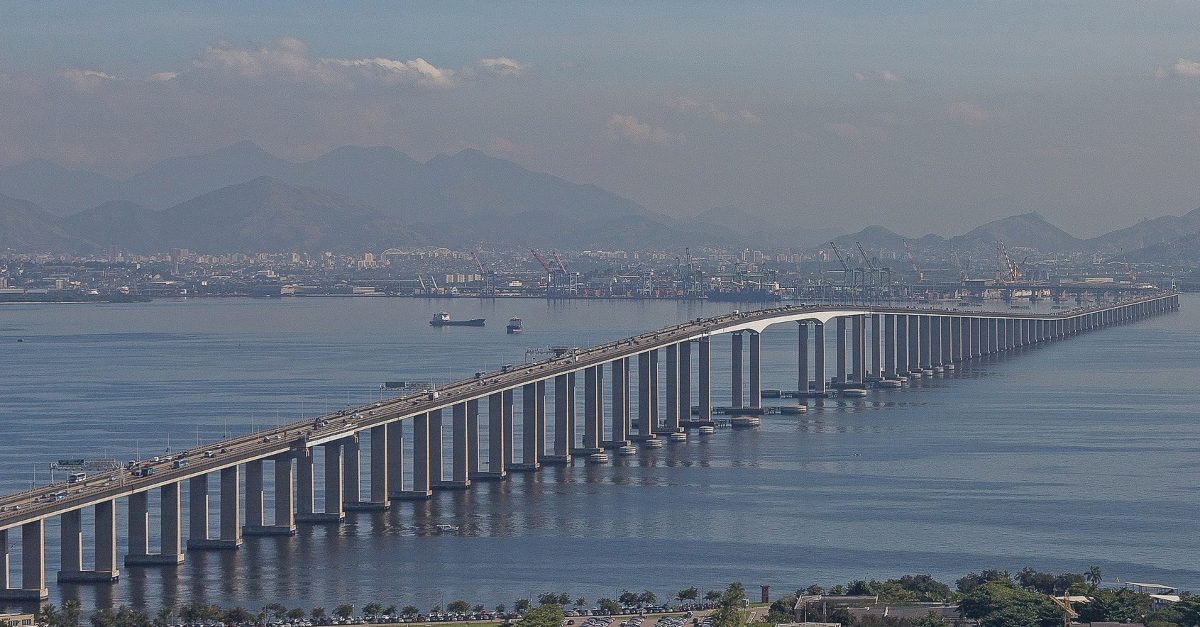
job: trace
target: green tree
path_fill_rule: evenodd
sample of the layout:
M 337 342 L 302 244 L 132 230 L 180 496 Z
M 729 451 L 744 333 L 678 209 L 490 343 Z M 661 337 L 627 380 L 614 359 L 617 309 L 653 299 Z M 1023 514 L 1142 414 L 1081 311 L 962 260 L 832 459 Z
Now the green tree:
M 353 615 L 354 609 L 352 605 L 348 604 L 340 604 L 333 611 L 333 615 L 342 619 L 348 619 Z
M 789 595 L 771 602 L 765 622 L 772 624 L 787 623 L 794 621 L 794 609 L 798 599 L 796 596 Z
M 401 611 L 401 615 L 406 617 L 410 617 L 415 616 L 419 614 L 419 610 L 416 606 L 412 605 L 405 605 Z
M 1089 602 L 1076 605 L 1080 622 L 1110 622 L 1123 623 L 1140 621 L 1150 610 L 1151 599 L 1148 594 L 1139 593 L 1129 589 L 1113 590 L 1097 589 L 1091 594 Z
M 125 606 L 119 606 L 115 614 L 116 624 L 120 627 L 151 627 L 151 622 L 148 616 L 143 612 L 139 610 Z
M 1011 584 L 1012 579 L 1008 571 L 1002 570 L 985 570 L 980 573 L 971 573 L 957 580 L 956 584 L 958 592 L 965 594 L 969 593 L 980 586 L 990 582 L 1006 582 Z
M 801 594 L 810 595 L 820 595 L 824 593 L 824 589 L 820 585 L 816 584 L 812 584 L 802 592 L 798 591 L 796 596 L 801 596 Z
M 304 610 L 300 608 L 293 608 L 288 610 L 286 614 L 286 618 L 295 621 L 297 621 L 304 618 L 305 614 Z
M 485 606 L 481 604 L 478 604 L 472 607 L 471 611 L 476 614 L 480 614 L 486 610 Z
M 175 614 L 175 610 L 174 606 L 169 604 L 161 607 L 157 612 L 153 623 L 153 627 L 170 627 L 172 624 L 172 619 Z
M 830 589 L 829 594 L 834 595 L 842 595 L 846 594 L 845 587 L 839 584 L 837 584 Z
M 621 605 L 616 601 L 610 598 L 602 598 L 597 601 L 598 606 L 604 613 L 612 615 L 619 614 L 621 611 Z
M 263 610 L 268 612 L 276 619 L 281 619 L 285 617 L 287 610 L 285 606 L 279 603 L 272 603 L 263 607 Z
M 681 590 L 676 594 L 676 598 L 681 602 L 691 600 L 696 600 L 699 596 L 699 592 L 697 588 L 693 586 L 686 589 Z
M 645 605 L 652 605 L 657 603 L 657 599 L 656 594 L 649 590 L 645 590 L 640 594 L 638 596 L 638 600 L 640 604 Z
M 1200 626 L 1200 596 L 1188 596 L 1181 599 L 1170 608 L 1174 614 L 1178 619 L 1179 624 L 1185 627 L 1195 627 Z
M 1093 565 L 1084 573 L 1084 577 L 1091 589 L 1094 590 L 1099 587 L 1100 584 L 1103 580 L 1101 567 Z
M 110 610 L 106 608 L 97 610 L 90 615 L 89 620 L 92 627 L 117 627 L 117 622 L 115 614 Z
M 721 598 L 721 592 L 716 590 L 710 590 L 705 593 L 704 599 L 709 602 L 715 602 Z
M 435 604 L 435 605 L 431 607 L 430 612 L 432 614 L 438 614 L 442 613 L 442 608 L 441 604 Z
M 636 606 L 640 602 L 638 594 L 625 590 L 619 595 L 618 600 L 622 605 L 629 606 Z
M 447 604 L 447 610 L 452 613 L 461 614 L 468 613 L 470 610 L 470 605 L 464 600 L 456 600 Z
M 711 615 L 713 619 L 713 627 L 740 627 L 743 623 L 743 614 L 741 610 L 745 596 L 745 587 L 739 582 L 733 582 L 727 587 L 717 602 L 717 608 Z
M 519 614 L 529 610 L 531 604 L 528 598 L 525 598 L 514 600 L 514 611 Z
M 311 618 L 313 622 L 319 622 L 325 619 L 326 615 L 326 610 L 322 607 L 314 607 L 310 613 Z
M 912 622 L 912 627 L 948 627 L 948 625 L 944 619 L 939 615 L 933 612 L 929 612 L 926 616 L 916 618 Z
M 495 613 L 499 614 L 503 614 L 506 612 L 507 608 L 505 604 L 497 604 L 494 609 Z
M 372 602 L 365 605 L 362 610 L 364 614 L 373 616 L 382 615 L 384 610 L 382 604 L 377 602 Z
M 560 627 L 565 618 L 565 614 L 560 606 L 547 604 L 532 608 L 516 621 L 514 627 Z
M 538 596 L 538 601 L 539 605 L 561 605 L 559 601 L 559 596 L 555 593 L 546 593 Z
M 47 603 L 41 606 L 37 614 L 39 623 L 51 627 L 59 627 L 61 624 L 61 614 L 54 604 Z
M 82 611 L 80 602 L 76 600 L 67 600 L 62 603 L 61 620 L 60 627 L 78 627 Z
M 247 609 L 240 607 L 236 607 L 225 612 L 221 620 L 226 624 L 232 624 L 247 623 L 253 621 L 255 617 Z

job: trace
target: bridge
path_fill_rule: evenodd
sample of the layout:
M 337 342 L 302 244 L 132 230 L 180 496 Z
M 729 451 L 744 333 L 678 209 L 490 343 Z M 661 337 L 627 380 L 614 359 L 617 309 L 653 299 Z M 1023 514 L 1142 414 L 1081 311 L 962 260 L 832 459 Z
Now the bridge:
M 0 600 L 35 601 L 46 598 L 45 521 L 58 518 L 61 543 L 58 582 L 111 584 L 119 580 L 117 507 L 122 498 L 128 510 L 126 567 L 170 567 L 184 562 L 186 551 L 237 550 L 246 536 L 294 535 L 297 523 L 340 525 L 348 511 L 387 509 L 392 501 L 430 498 L 435 490 L 462 490 L 475 481 L 503 480 L 511 472 L 534 471 L 546 464 L 606 463 L 609 449 L 628 455 L 633 441 L 649 447 L 686 439 L 688 430 L 713 425 L 715 413 L 763 414 L 760 337 L 771 327 L 788 324 L 797 329 L 797 389 L 786 394 L 798 398 L 865 395 L 868 387 L 902 387 L 910 378 L 935 376 L 970 360 L 1065 339 L 1094 330 L 1127 323 L 1179 309 L 1175 292 L 1156 293 L 1053 313 L 990 312 L 886 307 L 785 306 L 704 318 L 596 346 L 567 351 L 544 360 L 486 372 L 413 396 L 384 400 L 150 459 L 130 462 L 127 467 L 0 496 Z M 730 335 L 731 395 L 728 406 L 712 405 L 712 337 Z M 84 569 L 83 512 L 93 510 L 93 567 Z M 217 475 L 219 534 L 209 537 L 210 479 Z M 323 448 L 324 508 L 316 512 L 316 447 Z M 159 505 L 158 546 L 151 548 L 149 495 L 157 489 Z M 12 586 L 9 539 L 19 533 L 20 584 Z M 370 450 L 366 499 L 362 493 L 361 438 L 365 435 Z M 637 423 L 631 414 L 631 380 L 636 359 Z M 828 328 L 833 327 L 833 373 L 827 377 Z M 184 543 L 181 502 L 185 484 L 188 502 L 187 539 Z M 274 496 L 267 511 L 265 469 L 269 461 Z M 405 436 L 411 437 L 411 471 L 403 458 Z M 515 457 L 516 425 L 521 426 L 521 455 Z M 583 379 L 582 405 L 576 396 L 579 378 Z M 488 431 L 481 431 L 481 406 Z M 443 438 L 449 419 L 449 448 Z

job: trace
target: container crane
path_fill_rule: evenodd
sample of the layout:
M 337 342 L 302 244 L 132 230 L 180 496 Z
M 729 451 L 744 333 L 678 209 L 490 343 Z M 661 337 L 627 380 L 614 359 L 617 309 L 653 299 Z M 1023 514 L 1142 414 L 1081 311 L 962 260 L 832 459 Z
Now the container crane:
M 835 243 L 831 241 L 829 244 L 844 272 L 844 277 L 848 275 L 851 277 L 852 284 L 854 280 L 854 275 L 853 270 L 849 267 L 840 251 L 837 247 Z
M 495 296 L 495 271 L 486 270 L 479 256 L 478 252 L 473 252 L 473 256 L 479 271 L 484 280 L 484 285 L 481 296 Z
M 560 282 L 558 278 L 558 272 L 553 268 L 549 264 L 543 256 L 535 249 L 531 249 L 531 252 L 535 258 L 544 269 L 547 274 L 547 296 L 552 297 L 558 295 Z
M 998 259 L 1000 266 L 1000 271 L 1002 280 L 1013 282 L 1019 280 L 1021 276 L 1020 268 L 1010 257 L 1003 242 L 997 239 L 996 246 Z

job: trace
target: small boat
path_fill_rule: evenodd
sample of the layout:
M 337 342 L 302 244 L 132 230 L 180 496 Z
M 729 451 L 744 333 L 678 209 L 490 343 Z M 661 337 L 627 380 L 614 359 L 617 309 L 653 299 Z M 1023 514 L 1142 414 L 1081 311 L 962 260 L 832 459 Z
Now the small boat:
M 483 327 L 486 319 L 481 318 L 466 320 L 452 320 L 448 312 L 443 311 L 436 314 L 429 322 L 431 326 L 439 327 L 448 326 L 460 326 Z
M 709 425 L 704 425 L 699 427 L 699 431 L 700 435 L 704 436 L 709 435 L 714 435 L 716 431 L 716 427 Z
M 444 524 L 437 524 L 435 527 L 436 532 L 440 534 L 451 533 L 457 532 L 461 529 L 457 526 L 443 523 Z
M 517 317 L 511 317 L 507 325 L 506 330 L 507 334 L 520 334 L 523 330 L 523 323 L 521 318 Z

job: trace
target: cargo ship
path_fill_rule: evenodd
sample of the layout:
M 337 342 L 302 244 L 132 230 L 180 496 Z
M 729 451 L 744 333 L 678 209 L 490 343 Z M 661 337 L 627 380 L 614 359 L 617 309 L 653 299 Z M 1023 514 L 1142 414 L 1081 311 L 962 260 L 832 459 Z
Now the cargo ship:
M 523 323 L 521 318 L 517 317 L 511 317 L 506 328 L 506 332 L 509 334 L 520 334 L 523 330 Z
M 446 326 L 460 326 L 483 327 L 485 323 L 485 319 L 481 318 L 466 320 L 452 320 L 448 312 L 443 311 L 436 314 L 429 322 L 431 326 L 439 327 Z

